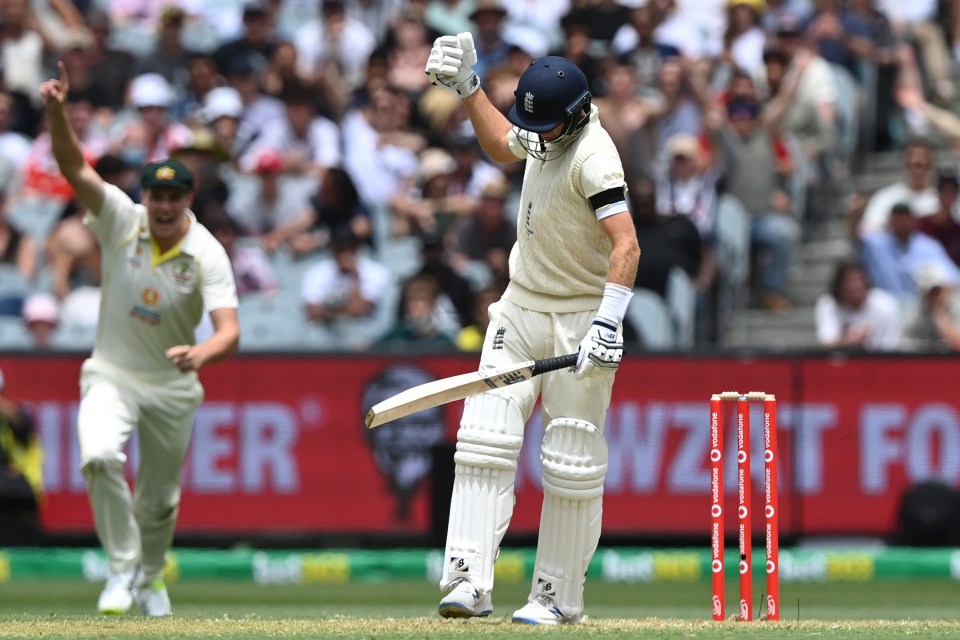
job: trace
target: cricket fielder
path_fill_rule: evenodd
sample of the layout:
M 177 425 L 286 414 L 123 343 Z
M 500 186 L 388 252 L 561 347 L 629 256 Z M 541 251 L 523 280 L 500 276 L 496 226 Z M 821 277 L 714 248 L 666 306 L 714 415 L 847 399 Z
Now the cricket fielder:
M 135 600 L 146 616 L 170 615 L 170 601 L 162 579 L 166 553 L 171 544 L 179 505 L 180 478 L 196 410 L 204 395 L 196 370 L 233 353 L 238 346 L 237 295 L 229 260 L 223 247 L 197 220 L 188 208 L 192 198 L 193 177 L 187 167 L 174 159 L 146 165 L 141 176 L 142 204 L 135 204 L 119 188 L 105 183 L 84 158 L 79 143 L 63 112 L 69 88 L 66 70 L 60 62 L 60 79 L 44 81 L 39 90 L 46 108 L 54 155 L 61 171 L 88 212 L 84 219 L 102 246 L 102 298 L 94 352 L 81 366 L 81 399 L 77 422 L 82 467 L 99 538 L 108 556 L 111 574 L 98 600 L 98 610 L 106 615 L 126 612 Z M 124 475 L 124 447 L 135 429 L 139 433 L 140 461 L 133 495 Z M 194 331 L 206 306 L 215 330 L 208 340 L 194 345 Z
M 582 618 L 584 577 L 600 537 L 603 485 L 607 467 L 607 447 L 603 436 L 604 420 L 623 349 L 620 326 L 631 297 L 640 250 L 626 202 L 623 169 L 617 150 L 599 120 L 584 73 L 568 59 L 551 56 L 534 61 L 519 79 L 515 104 L 505 118 L 489 101 L 471 67 L 476 57 L 470 33 L 437 38 L 424 71 L 432 82 L 454 89 L 463 101 L 481 145 L 496 162 L 526 161 L 517 225 L 519 237 L 510 254 L 510 283 L 501 300 L 490 306 L 490 322 L 482 349 L 480 370 L 578 351 L 575 375 L 558 372 L 468 398 L 457 435 L 455 476 L 438 613 L 445 617 L 485 616 L 492 612 L 493 567 L 514 506 L 514 481 L 525 425 L 540 395 L 546 432 L 540 447 L 544 495 L 534 576 L 527 604 L 513 614 L 513 622 L 536 624 L 576 623 Z

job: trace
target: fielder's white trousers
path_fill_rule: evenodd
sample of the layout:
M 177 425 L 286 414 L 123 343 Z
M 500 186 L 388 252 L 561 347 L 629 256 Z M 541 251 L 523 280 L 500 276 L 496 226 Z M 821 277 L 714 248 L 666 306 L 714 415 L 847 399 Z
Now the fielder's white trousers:
M 93 357 L 84 362 L 80 376 L 81 396 L 77 425 L 82 465 L 99 539 L 108 556 L 112 572 L 126 571 L 140 564 L 148 581 L 161 575 L 172 540 L 179 504 L 181 471 L 186 455 L 196 410 L 203 399 L 203 390 L 195 373 L 185 374 L 177 372 L 151 374 L 133 373 Z M 139 432 L 140 460 L 133 493 L 124 473 L 126 459 L 124 448 L 135 429 Z

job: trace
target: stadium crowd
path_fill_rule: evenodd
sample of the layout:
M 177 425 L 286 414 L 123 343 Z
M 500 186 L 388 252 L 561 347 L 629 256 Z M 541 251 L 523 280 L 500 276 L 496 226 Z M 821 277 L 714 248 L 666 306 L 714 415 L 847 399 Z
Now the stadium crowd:
M 661 306 L 636 306 L 625 329 L 628 341 L 679 348 L 719 343 L 729 314 L 749 306 L 778 312 L 791 308 L 789 284 L 801 243 L 814 241 L 825 221 L 846 215 L 850 221 L 850 254 L 816 308 L 817 337 L 825 347 L 960 349 L 960 307 L 954 294 L 960 260 L 956 168 L 937 171 L 932 140 L 960 141 L 960 120 L 947 109 L 956 95 L 950 71 L 960 38 L 960 2 L 923 0 L 280 0 L 4 0 L 0 5 L 0 348 L 89 348 L 98 317 L 100 252 L 51 154 L 37 89 L 62 59 L 70 74 L 69 114 L 89 159 L 105 179 L 136 197 L 141 165 L 172 155 L 187 163 L 197 177 L 193 211 L 227 248 L 237 278 L 244 349 L 348 350 L 425 348 L 479 350 L 487 322 L 486 307 L 506 286 L 523 163 L 497 166 L 485 159 L 457 95 L 429 84 L 423 68 L 436 35 L 471 31 L 477 44 L 477 73 L 496 107 L 508 110 L 520 75 L 532 59 L 548 54 L 566 55 L 586 72 L 603 123 L 621 152 L 643 256 L 636 284 Z M 850 192 L 850 177 L 867 153 L 903 148 L 906 178 L 873 194 Z M 667 313 L 667 342 L 652 335 L 652 313 Z

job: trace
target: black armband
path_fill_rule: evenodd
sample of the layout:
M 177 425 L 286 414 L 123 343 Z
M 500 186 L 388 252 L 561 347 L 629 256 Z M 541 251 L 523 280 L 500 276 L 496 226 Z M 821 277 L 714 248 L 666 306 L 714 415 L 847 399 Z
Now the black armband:
M 595 211 L 612 204 L 626 200 L 623 188 L 619 188 L 613 188 L 600 192 L 588 198 Z

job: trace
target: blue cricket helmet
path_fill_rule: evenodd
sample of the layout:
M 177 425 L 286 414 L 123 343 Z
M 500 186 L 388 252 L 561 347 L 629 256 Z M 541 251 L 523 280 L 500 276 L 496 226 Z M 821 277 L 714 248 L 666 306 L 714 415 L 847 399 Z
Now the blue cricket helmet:
M 565 122 L 569 122 L 589 105 L 591 97 L 587 78 L 578 66 L 571 61 L 561 56 L 547 56 L 536 60 L 526 69 L 519 80 L 515 93 L 516 101 L 507 114 L 508 120 L 515 126 L 527 131 L 540 134 L 548 132 Z

